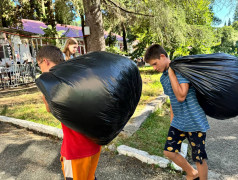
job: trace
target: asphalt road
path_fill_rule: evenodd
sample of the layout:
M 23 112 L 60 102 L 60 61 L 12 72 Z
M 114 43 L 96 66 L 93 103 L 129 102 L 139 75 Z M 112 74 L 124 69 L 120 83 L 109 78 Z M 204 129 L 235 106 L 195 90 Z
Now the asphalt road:
M 61 140 L 51 138 L 34 134 L 33 132 L 4 123 L 0 121 L 0 180 L 63 180 L 59 158 L 60 158 L 60 153 Z M 99 180 L 167 180 L 182 179 L 182 174 L 170 173 L 168 169 L 161 169 L 142 163 L 136 159 L 103 151 L 100 157 L 100 159 L 96 174 Z
M 1 122 L 0 123 L 0 180 L 64 180 L 61 171 L 61 166 L 59 161 L 60 153 L 61 140 L 51 138 L 39 135 L 25 129 L 17 127 Z M 222 121 L 209 118 L 209 123 L 211 127 L 207 134 L 206 148 L 209 160 L 208 161 L 209 170 L 215 174 L 212 179 L 231 180 L 238 180 L 238 117 L 231 119 Z M 151 166 L 129 157 L 112 154 L 112 153 L 103 151 L 101 155 L 96 174 L 99 180 L 168 180 L 166 179 L 177 180 L 182 179 L 181 174 L 171 173 L 169 169 L 162 169 Z
M 226 120 L 217 120 L 210 118 L 208 118 L 209 123 L 211 128 L 207 133 L 207 137 L 206 148 L 209 160 L 208 159 L 208 163 L 209 169 L 217 173 L 219 173 L 223 175 L 225 179 L 234 180 L 238 180 L 238 117 Z

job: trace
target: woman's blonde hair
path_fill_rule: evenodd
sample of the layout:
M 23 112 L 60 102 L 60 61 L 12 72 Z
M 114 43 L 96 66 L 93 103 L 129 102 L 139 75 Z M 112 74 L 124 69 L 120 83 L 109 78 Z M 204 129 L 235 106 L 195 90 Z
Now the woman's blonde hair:
M 77 40 L 74 38 L 70 38 L 66 41 L 65 46 L 63 50 L 63 52 L 66 56 L 66 59 L 64 60 L 69 60 L 70 58 L 70 54 L 71 56 L 69 49 L 69 45 L 71 45 L 78 44 Z M 73 57 L 75 57 L 75 54 L 73 54 Z

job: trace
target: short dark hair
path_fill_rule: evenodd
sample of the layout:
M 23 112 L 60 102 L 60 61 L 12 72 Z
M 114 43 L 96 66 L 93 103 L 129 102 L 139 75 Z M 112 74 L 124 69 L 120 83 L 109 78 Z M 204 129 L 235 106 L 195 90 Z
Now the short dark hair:
M 163 48 L 163 47 L 158 44 L 153 44 L 155 45 L 152 45 L 147 49 L 144 57 L 146 63 L 147 61 L 147 64 L 150 60 L 155 59 L 160 59 L 160 55 L 163 54 L 167 57 L 168 57 L 167 53 Z
M 39 63 L 40 62 L 45 58 L 52 62 L 56 64 L 62 63 L 64 60 L 64 59 L 63 55 L 61 51 L 58 47 L 51 45 L 48 45 L 41 47 L 37 54 L 36 59 Z

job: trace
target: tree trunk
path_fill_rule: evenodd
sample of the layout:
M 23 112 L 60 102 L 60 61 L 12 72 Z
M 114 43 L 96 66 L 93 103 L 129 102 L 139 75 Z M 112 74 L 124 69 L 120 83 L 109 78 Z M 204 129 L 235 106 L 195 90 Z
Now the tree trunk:
M 90 35 L 86 37 L 87 48 L 86 50 L 87 52 L 96 51 L 104 51 L 105 49 L 105 42 L 103 24 L 102 13 L 100 9 L 100 0 L 83 0 L 83 3 L 85 15 L 85 25 L 90 27 Z
M 49 1 L 46 1 L 45 5 L 47 8 L 47 18 L 46 23 L 47 21 L 46 25 L 51 25 L 52 27 L 52 29 L 50 35 L 51 36 L 54 38 L 56 37 L 57 33 L 56 27 L 56 23 L 54 11 L 53 4 L 52 0 L 47 0 Z M 56 45 L 57 41 L 56 39 L 52 39 L 52 40 L 47 41 L 51 43 L 49 44 L 53 44 Z
M 110 31 L 108 35 L 108 46 L 111 47 L 112 45 L 112 32 Z
M 56 31 L 56 25 L 54 11 L 53 7 L 52 0 L 48 0 L 50 1 L 47 1 L 47 5 L 48 11 L 49 15 L 48 13 L 49 17 L 47 18 L 49 18 L 48 21 L 50 26 L 51 24 L 52 28 L 52 29 Z
M 6 19 L 1 15 L 3 15 L 3 11 L 4 1 L 1 0 L 0 3 L 0 27 L 4 27 L 4 22 L 2 22 Z
M 80 14 L 81 22 L 81 24 L 83 36 L 84 43 L 86 51 L 85 53 L 87 53 L 87 43 L 84 30 L 85 24 L 84 18 L 84 14 Z
M 44 0 L 41 0 L 42 10 L 43 17 L 45 18 L 45 5 Z
M 2 14 L 3 10 L 3 1 L 1 0 L 0 3 L 0 27 L 3 27 L 3 18 L 2 16 L 3 12 Z
M 35 4 L 34 0 L 31 0 L 29 1 L 30 5 L 30 15 L 29 15 L 32 20 L 36 20 L 36 17 L 34 15 L 35 8 Z
M 127 44 L 126 35 L 126 31 L 124 23 L 122 23 L 123 39 L 123 48 L 126 53 L 128 49 L 127 48 Z

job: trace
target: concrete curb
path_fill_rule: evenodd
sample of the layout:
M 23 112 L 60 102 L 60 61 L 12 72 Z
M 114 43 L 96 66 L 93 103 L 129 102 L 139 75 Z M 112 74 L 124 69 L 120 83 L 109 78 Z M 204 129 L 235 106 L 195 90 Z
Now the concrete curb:
M 117 147 L 117 150 L 120 155 L 123 155 L 136 158 L 141 161 L 148 164 L 153 164 L 157 165 L 161 168 L 169 168 L 173 169 L 177 171 L 182 171 L 182 169 L 174 163 L 171 161 L 165 158 L 153 155 L 151 155 L 144 151 L 129 147 L 129 146 L 122 145 Z M 227 175 L 223 175 L 219 173 L 209 170 L 208 173 L 208 179 L 211 180 L 236 180 L 232 177 Z M 188 144 L 184 143 L 182 143 L 181 150 L 180 154 L 184 157 L 186 157 Z M 194 168 L 196 168 L 195 164 L 194 166 L 193 164 Z
M 126 125 L 121 133 L 123 135 L 127 137 L 131 136 L 132 135 L 139 129 L 142 124 L 147 118 L 148 116 L 159 108 L 163 107 L 161 106 L 167 101 L 165 100 L 169 97 L 166 95 L 163 95 L 159 96 L 154 100 L 146 105 L 146 107 L 141 111 L 140 115 L 131 119 L 130 120 Z
M 116 148 L 119 153 L 120 154 L 128 156 L 137 158 L 138 159 L 143 162 L 147 163 L 148 164 L 155 164 L 160 166 L 158 167 L 166 168 L 170 162 L 170 161 L 164 158 L 158 156 L 150 155 L 147 152 L 133 148 L 123 145 L 120 146 Z
M 171 161 L 165 158 L 158 156 L 154 155 L 150 155 L 148 152 L 140 150 L 124 145 L 121 145 L 117 147 L 117 150 L 119 154 L 128 156 L 136 158 L 141 161 L 148 164 L 153 164 L 157 165 L 162 168 L 165 168 L 170 167 L 175 170 L 180 171 L 182 171 L 182 169 Z M 187 150 L 188 144 L 184 143 L 183 142 L 181 148 L 181 152 L 180 154 L 184 157 L 186 157 L 187 153 Z
M 62 139 L 63 138 L 63 134 L 62 130 L 57 128 L 41 124 L 28 121 L 24 120 L 17 119 L 4 116 L 0 116 L 0 121 L 9 123 L 23 127 L 28 129 L 42 133 L 49 135 L 55 136 Z
M 149 155 L 147 152 L 139 150 L 123 145 L 122 145 L 117 148 L 118 153 L 124 155 L 125 155 L 136 158 L 143 162 L 150 164 L 155 164 L 163 168 L 170 167 L 178 171 L 182 171 L 182 169 L 174 163 L 165 158 L 153 155 Z M 124 128 L 121 134 L 128 137 L 132 135 L 139 129 L 143 122 L 147 119 L 149 115 L 157 110 L 157 109 L 162 107 L 168 97 L 167 95 L 161 95 L 154 100 L 146 105 L 146 107 L 142 110 L 141 114 L 133 119 L 130 120 Z M 180 154 L 184 157 L 188 156 L 187 155 L 187 152 L 188 144 L 184 143 L 182 143 L 181 150 Z

